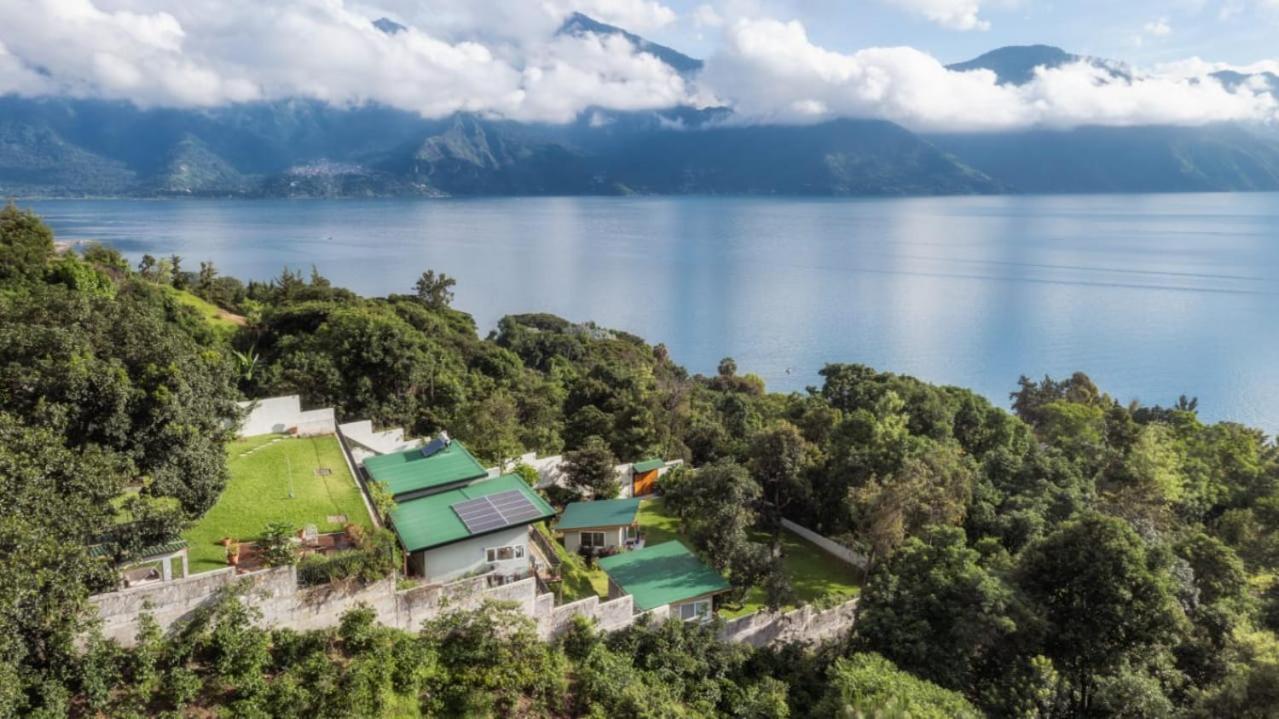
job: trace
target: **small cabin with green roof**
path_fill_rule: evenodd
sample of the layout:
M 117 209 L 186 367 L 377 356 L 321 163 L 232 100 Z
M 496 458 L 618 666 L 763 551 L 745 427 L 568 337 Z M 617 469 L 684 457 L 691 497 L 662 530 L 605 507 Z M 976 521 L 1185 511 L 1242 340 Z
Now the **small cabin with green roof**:
M 488 472 L 462 443 L 442 435 L 423 447 L 371 457 L 364 460 L 363 466 L 370 479 L 384 484 L 397 503 L 434 493 L 453 489 L 488 477 Z
M 566 506 L 556 526 L 557 531 L 562 532 L 565 548 L 571 552 L 578 552 L 584 549 L 597 553 L 612 548 L 625 549 L 638 541 L 638 516 L 640 500 L 636 498 L 572 502 Z
M 689 621 L 708 621 L 714 613 L 714 596 L 730 590 L 730 585 L 719 573 L 704 563 L 678 540 L 663 543 L 600 559 L 598 563 L 609 579 L 609 600 L 631 595 L 635 612 L 645 612 L 670 604 L 670 617 Z
M 633 464 L 631 468 L 632 481 L 631 494 L 636 497 L 649 495 L 655 492 L 657 480 L 662 471 L 666 468 L 667 464 L 663 459 L 653 458 L 639 461 Z

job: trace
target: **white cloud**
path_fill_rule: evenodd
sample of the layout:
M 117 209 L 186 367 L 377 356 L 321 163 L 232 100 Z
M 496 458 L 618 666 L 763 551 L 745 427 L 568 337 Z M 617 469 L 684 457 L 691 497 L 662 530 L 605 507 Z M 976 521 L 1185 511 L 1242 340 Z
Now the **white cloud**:
M 1162 18 L 1148 22 L 1144 25 L 1143 30 L 1144 34 L 1153 37 L 1165 37 L 1172 34 L 1173 30 L 1169 22 L 1166 18 Z
M 950 72 L 934 57 L 911 48 L 871 48 L 848 54 L 831 51 L 811 43 L 801 23 L 767 20 L 739 20 L 728 29 L 726 51 L 711 58 L 705 71 L 711 87 L 749 121 L 810 122 L 840 117 L 866 117 L 890 120 L 920 131 L 988 131 L 1035 127 L 1064 127 L 1091 124 L 1125 126 L 1164 123 L 1190 125 L 1231 120 L 1275 120 L 1279 113 L 1274 97 L 1255 88 L 1239 88 L 1231 92 L 1212 79 L 1161 75 L 1142 76 L 1129 82 L 1114 78 L 1105 70 L 1083 61 L 1056 69 L 1039 69 L 1034 80 L 1023 86 L 999 85 L 992 71 Z
M 653 0 L 575 0 L 560 3 L 561 7 L 570 8 L 602 21 L 619 26 L 638 33 L 648 32 L 667 26 L 676 20 L 677 14 L 669 7 Z
M 722 24 L 723 48 L 708 59 L 703 75 L 691 82 L 620 37 L 560 36 L 554 33 L 569 11 L 607 4 L 614 14 L 600 16 L 628 28 L 616 15 L 640 15 L 640 22 L 661 23 L 671 10 L 653 0 L 584 3 L 572 0 L 474 0 L 432 3 L 429 9 L 418 0 L 193 0 L 0 0 L 0 93 L 53 94 L 129 99 L 142 105 L 203 106 L 302 96 L 344 105 L 377 102 L 435 117 L 465 110 L 523 120 L 566 122 L 588 109 L 641 110 L 684 104 L 729 104 L 742 122 L 815 122 L 838 117 L 882 118 L 922 131 L 989 131 L 1037 126 L 1195 124 L 1226 120 L 1275 121 L 1277 104 L 1264 83 L 1246 83 L 1230 91 L 1206 75 L 1220 69 L 1279 70 L 1276 61 L 1238 69 L 1193 58 L 1123 82 L 1085 62 L 1039 73 L 1022 88 L 998 84 L 993 72 L 949 72 L 935 57 L 905 46 L 840 53 L 812 43 L 802 23 L 744 18 L 722 2 L 692 11 L 693 22 Z M 390 36 L 373 28 L 369 20 L 387 14 L 410 28 Z M 976 1 L 935 5 L 963 9 L 976 21 Z
M 702 4 L 697 7 L 693 14 L 693 19 L 696 26 L 708 28 L 717 28 L 722 26 L 724 22 L 723 17 L 716 11 L 714 7 L 708 4 Z
M 592 104 L 619 110 L 664 107 L 686 101 L 686 89 L 679 75 L 621 38 L 557 37 L 553 32 L 570 8 L 567 3 L 490 2 L 493 11 L 505 9 L 541 29 L 538 38 L 479 32 L 484 27 L 509 27 L 502 16 L 472 17 L 467 10 L 438 20 L 456 37 L 415 28 L 389 36 L 372 27 L 367 8 L 355 9 L 341 0 L 186 0 L 178 5 L 157 0 L 5 0 L 0 0 L 0 41 L 17 61 L 0 62 L 0 92 L 46 92 L 128 99 L 144 105 L 208 106 L 241 101 L 302 96 L 342 104 L 374 101 L 436 117 L 459 111 L 492 113 L 516 119 L 567 121 Z M 658 3 L 635 0 L 609 3 L 615 14 L 662 23 L 670 11 Z M 8 65 L 47 70 L 38 87 Z M 395 15 L 411 20 L 416 3 L 408 3 Z M 487 34 L 489 39 L 463 39 Z
M 964 31 L 989 29 L 990 24 L 979 17 L 981 0 L 885 0 L 907 11 L 923 17 L 934 23 L 950 29 Z

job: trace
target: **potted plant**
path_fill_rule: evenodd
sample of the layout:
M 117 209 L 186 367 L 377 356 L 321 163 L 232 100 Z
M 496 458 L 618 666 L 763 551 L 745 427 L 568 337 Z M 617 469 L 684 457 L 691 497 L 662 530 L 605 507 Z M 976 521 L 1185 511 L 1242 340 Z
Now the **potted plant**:
M 226 555 L 228 565 L 235 567 L 238 566 L 240 555 L 240 543 L 234 540 L 229 540 L 226 544 Z

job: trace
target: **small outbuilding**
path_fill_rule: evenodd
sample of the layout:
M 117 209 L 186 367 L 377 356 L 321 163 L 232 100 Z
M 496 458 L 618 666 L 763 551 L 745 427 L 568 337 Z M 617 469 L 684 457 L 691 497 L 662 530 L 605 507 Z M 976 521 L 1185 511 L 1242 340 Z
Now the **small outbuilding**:
M 679 541 L 670 541 L 634 551 L 599 559 L 599 565 L 608 576 L 610 600 L 630 594 L 636 612 L 645 612 L 664 605 L 670 605 L 670 617 L 687 621 L 707 621 L 712 617 L 714 610 L 714 596 L 730 589 L 729 583 L 717 572 L 698 558 Z
M 661 459 L 648 459 L 632 464 L 632 496 L 639 497 L 652 494 L 656 491 L 657 480 L 661 472 L 666 466 L 666 462 Z
M 626 549 L 633 546 L 639 541 L 638 530 L 638 515 L 640 500 L 633 498 L 575 502 L 567 504 L 555 529 L 563 533 L 564 545 L 569 552 L 577 552 L 585 548 L 597 553 L 610 548 Z

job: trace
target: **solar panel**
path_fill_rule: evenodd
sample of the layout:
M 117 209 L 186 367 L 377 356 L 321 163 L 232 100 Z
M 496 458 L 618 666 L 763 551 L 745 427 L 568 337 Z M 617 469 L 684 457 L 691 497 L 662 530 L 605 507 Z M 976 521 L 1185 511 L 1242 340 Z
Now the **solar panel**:
M 490 500 L 506 520 L 511 524 L 522 521 L 535 518 L 541 515 L 541 511 L 532 504 L 523 493 L 516 490 L 491 495 Z
M 541 516 L 541 512 L 518 489 L 456 503 L 451 506 L 471 534 L 475 534 L 501 528 Z

